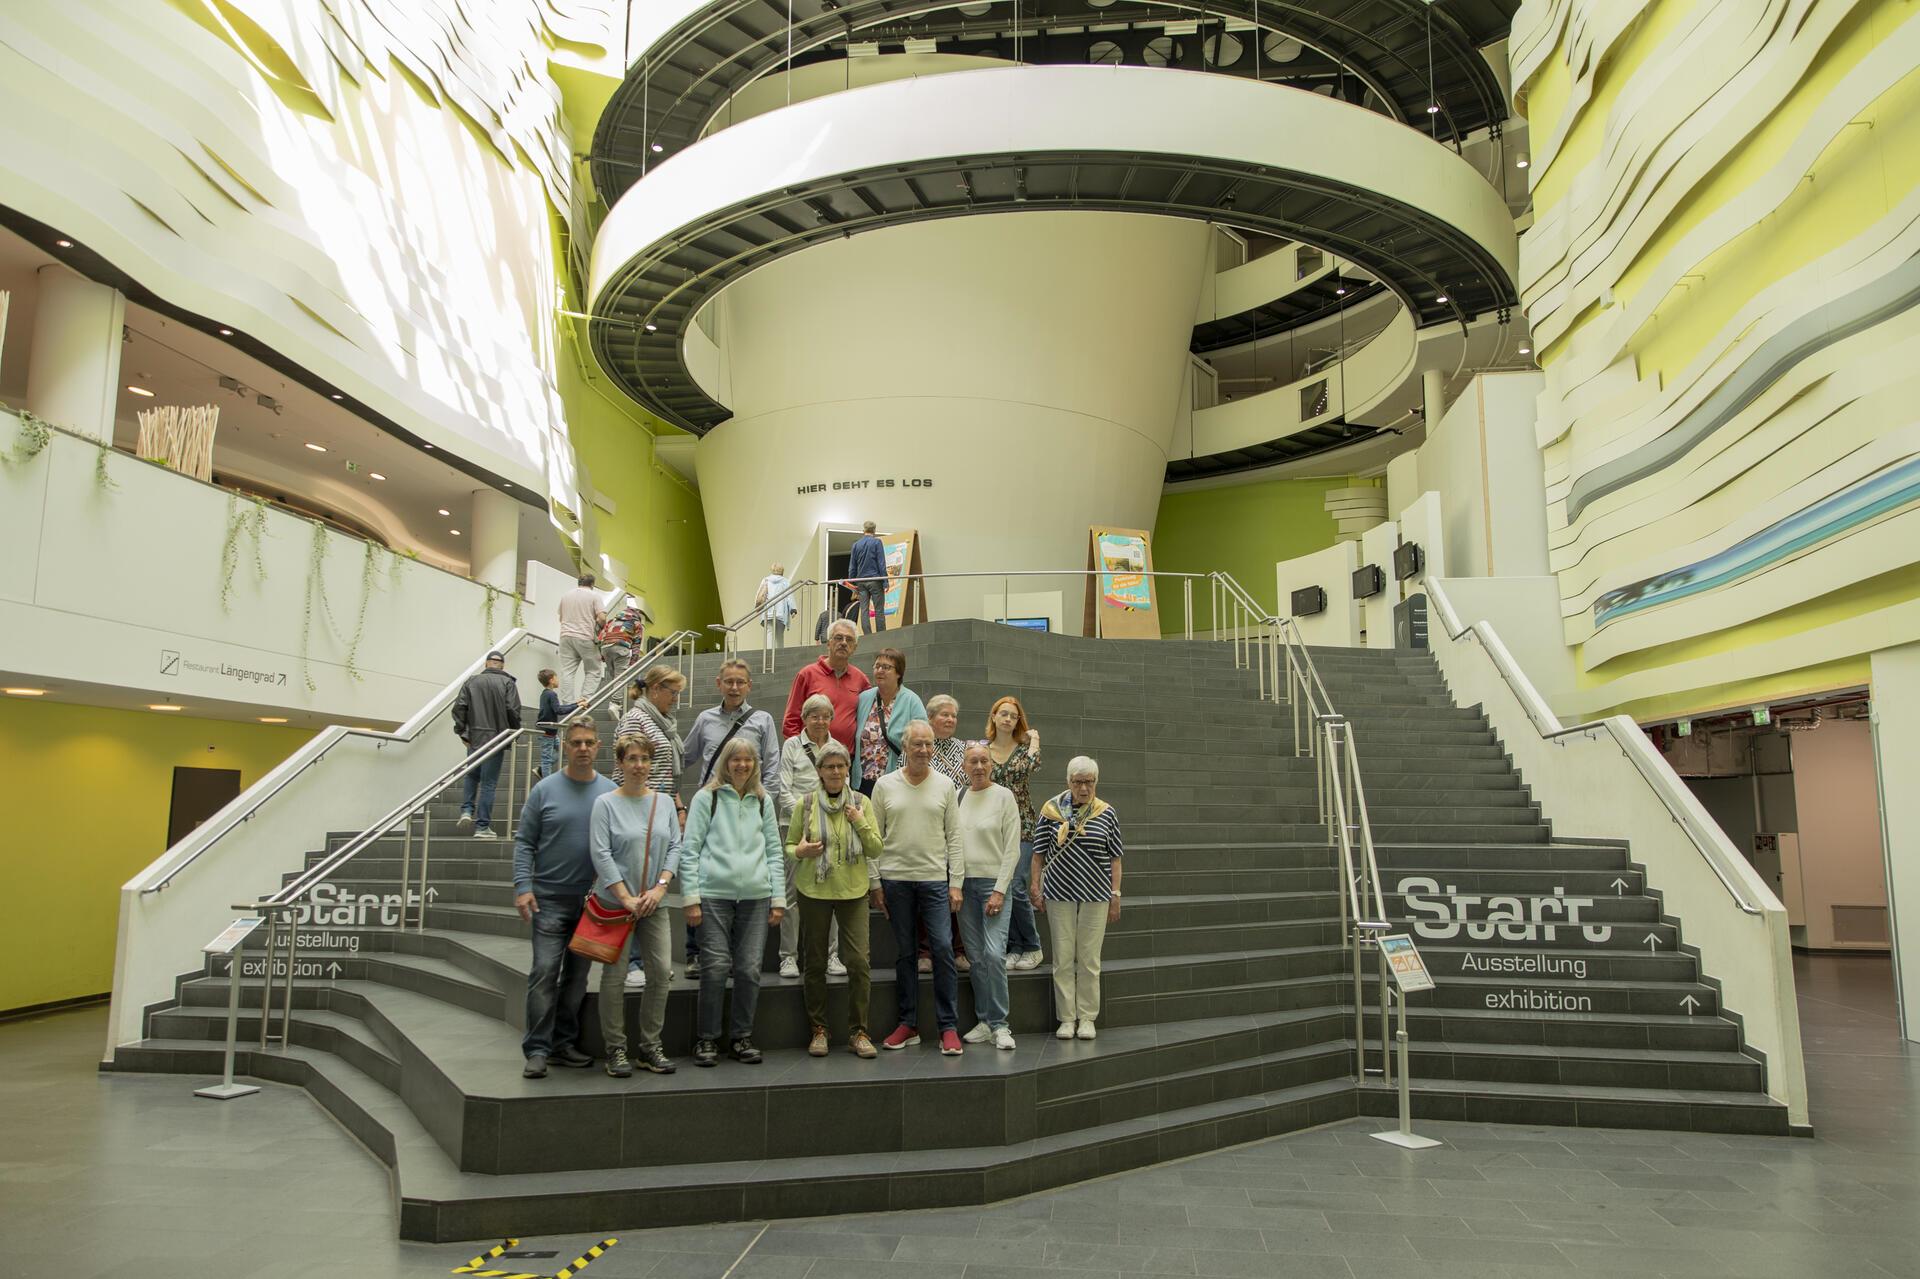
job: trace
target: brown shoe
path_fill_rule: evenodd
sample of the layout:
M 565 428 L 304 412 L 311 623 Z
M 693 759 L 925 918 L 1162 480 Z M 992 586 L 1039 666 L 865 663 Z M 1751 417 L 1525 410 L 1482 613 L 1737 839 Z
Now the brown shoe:
M 823 1057 L 827 1055 L 829 1050 L 827 1033 L 824 1027 L 814 1027 L 807 1053 L 814 1057 Z
M 855 1032 L 851 1038 L 849 1049 L 856 1056 L 863 1059 L 872 1059 L 877 1057 L 877 1050 L 868 1035 L 863 1032 Z

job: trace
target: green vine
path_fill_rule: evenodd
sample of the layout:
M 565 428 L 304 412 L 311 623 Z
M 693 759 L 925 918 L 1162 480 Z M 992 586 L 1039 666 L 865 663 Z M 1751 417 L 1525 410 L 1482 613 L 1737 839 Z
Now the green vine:
M 515 592 L 512 596 L 513 603 L 510 621 L 513 628 L 518 629 L 524 625 L 524 598 Z
M 249 499 L 250 509 L 240 510 L 240 495 L 229 492 L 227 500 L 227 525 L 221 553 L 221 582 L 220 601 L 223 614 L 230 612 L 231 597 L 239 560 L 240 538 L 245 535 L 251 539 L 256 583 L 265 581 L 267 575 L 264 561 L 263 542 L 266 525 L 266 504 L 258 499 Z
M 370 594 L 378 569 L 375 544 L 369 541 L 364 543 L 362 582 L 353 634 L 348 644 L 345 666 L 348 677 L 355 682 L 361 682 L 363 677 L 357 666 L 357 656 L 363 634 Z
M 22 465 L 30 461 L 49 446 L 52 436 L 52 429 L 46 421 L 29 412 L 21 412 L 19 416 L 20 430 L 11 448 L 4 454 L 0 454 L 0 460 L 10 465 Z
M 102 493 L 117 491 L 122 487 L 110 476 L 107 462 L 109 454 L 113 451 L 110 446 L 102 445 L 97 449 L 95 471 L 96 490 Z
M 481 613 L 484 624 L 484 642 L 490 646 L 494 639 L 494 611 L 497 600 L 501 593 L 497 588 L 489 584 L 482 583 L 485 592 L 481 605 Z
M 326 598 L 324 578 L 324 563 L 327 547 L 326 528 L 317 521 L 312 521 L 307 579 L 304 593 L 299 655 L 302 676 L 309 693 L 317 691 L 317 684 L 312 676 L 310 665 L 310 639 L 313 620 L 315 595 L 318 595 L 322 612 L 330 620 L 330 610 Z

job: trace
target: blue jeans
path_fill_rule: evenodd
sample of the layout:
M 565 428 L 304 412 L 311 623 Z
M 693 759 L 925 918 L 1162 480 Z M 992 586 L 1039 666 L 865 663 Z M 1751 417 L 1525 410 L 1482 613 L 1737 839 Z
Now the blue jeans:
M 532 967 L 529 971 L 523 1056 L 550 1055 L 556 1050 L 574 1045 L 578 1038 L 580 1009 L 586 990 L 590 961 L 567 948 L 583 909 L 584 896 L 536 898 L 537 911 L 532 918 Z
M 722 1007 L 729 975 L 733 978 L 733 994 L 729 1027 L 731 1041 L 749 1039 L 753 1033 L 771 903 L 769 899 L 735 900 L 707 898 L 699 902 L 703 917 L 699 926 L 700 986 L 697 1015 L 697 1038 L 718 1042 L 722 1031 Z
M 1032 860 L 1032 842 L 1024 839 L 1020 843 L 1020 859 L 1011 883 L 1005 912 L 1009 917 L 1006 942 L 1007 954 L 1019 955 L 1041 951 L 1042 945 L 1028 891 Z
M 482 830 L 490 829 L 496 787 L 507 752 L 503 749 L 468 771 L 463 780 L 462 813 L 475 815 L 476 828 Z M 487 744 L 487 739 L 475 738 L 479 745 L 469 748 L 469 756 Z
M 940 881 L 903 881 L 882 879 L 881 888 L 896 943 L 896 984 L 899 1025 L 919 1028 L 917 1008 L 919 989 L 916 935 L 917 924 L 925 923 L 932 963 L 936 1016 L 939 1030 L 957 1030 L 957 969 L 954 955 L 947 883 Z
M 884 632 L 887 628 L 885 598 L 886 584 L 882 582 L 859 583 L 856 588 L 859 601 L 859 620 L 863 631 L 870 633 L 877 631 Z
M 1009 1008 L 1008 978 L 1005 965 L 1009 924 L 1012 917 L 1012 901 L 1005 900 L 998 915 L 986 915 L 985 908 L 996 883 L 992 878 L 968 876 L 963 883 L 963 904 L 958 916 L 963 944 L 970 959 L 970 977 L 975 1013 L 978 1020 L 994 1028 L 1006 1028 Z
M 557 735 L 541 736 L 540 745 L 539 767 L 542 776 L 550 776 L 557 770 L 559 755 L 559 740 Z

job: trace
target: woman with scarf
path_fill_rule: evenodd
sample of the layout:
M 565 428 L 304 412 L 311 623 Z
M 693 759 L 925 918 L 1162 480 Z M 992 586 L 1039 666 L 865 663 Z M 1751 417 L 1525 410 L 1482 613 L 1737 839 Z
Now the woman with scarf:
M 881 649 L 874 659 L 872 686 L 858 694 L 855 720 L 858 749 L 858 789 L 869 796 L 879 777 L 901 767 L 907 724 L 929 718 L 920 697 L 903 684 L 907 666 L 906 654 L 895 648 Z
M 820 787 L 818 765 L 828 744 L 836 746 L 844 756 L 847 750 L 831 738 L 831 727 L 835 711 L 833 701 L 824 694 L 811 694 L 801 708 L 802 733 L 785 740 L 779 753 L 780 815 L 783 825 L 789 822 L 802 800 Z M 796 908 L 785 915 L 780 931 L 780 973 L 783 978 L 799 975 L 800 916 Z M 825 972 L 830 976 L 844 976 L 847 972 L 839 956 L 837 925 L 831 925 Z M 789 906 L 798 906 L 794 898 L 798 865 L 789 850 L 786 861 Z
M 1034 908 L 1048 917 L 1053 945 L 1057 1039 L 1093 1040 L 1099 1007 L 1099 962 L 1105 931 L 1120 915 L 1123 844 L 1116 811 L 1095 795 L 1099 770 L 1096 761 L 1079 755 L 1068 766 L 1069 789 L 1045 803 L 1034 831 L 1030 889 Z
M 633 706 L 619 721 L 615 738 L 631 734 L 644 735 L 654 746 L 647 786 L 667 797 L 674 805 L 679 823 L 684 830 L 687 809 L 678 794 L 679 771 L 684 747 L 673 714 L 686 682 L 680 671 L 665 665 L 654 665 L 632 685 Z M 697 930 L 689 926 L 685 927 L 687 976 L 692 979 L 698 972 Z M 646 977 L 636 953 L 624 982 L 629 989 L 645 989 Z M 665 900 L 676 924 L 684 925 L 682 897 L 676 891 Z M 616 785 L 623 784 L 623 771 L 617 758 L 612 778 Z M 671 968 L 654 975 L 658 981 L 671 982 Z
M 848 981 L 849 1051 L 866 1060 L 878 1055 L 866 1029 L 870 998 L 869 903 L 880 904 L 879 872 L 875 858 L 883 846 L 870 809 L 850 787 L 851 755 L 831 738 L 817 749 L 818 787 L 796 802 L 784 847 L 791 864 L 797 864 L 794 905 L 799 912 L 804 1004 L 811 1027 L 810 1055 L 826 1056 L 829 1042 L 826 1020 L 829 938 L 835 924 Z

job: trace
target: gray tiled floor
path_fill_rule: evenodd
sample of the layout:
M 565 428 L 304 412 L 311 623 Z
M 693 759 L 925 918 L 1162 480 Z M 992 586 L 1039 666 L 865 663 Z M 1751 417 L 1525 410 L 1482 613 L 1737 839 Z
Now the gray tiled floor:
M 1851 956 L 1798 961 L 1815 1140 L 1446 1124 L 1426 1126 L 1446 1148 L 1407 1154 L 1369 1140 L 1375 1121 L 1348 1123 L 985 1208 L 618 1233 L 622 1242 L 586 1272 L 593 1279 L 1027 1279 L 1042 1273 L 1080 1279 L 1152 1274 L 1326 1279 L 1563 1276 L 1914 1276 L 1920 1259 L 1920 1053 L 1896 1038 L 1887 961 Z M 442 1276 L 492 1243 L 443 1247 L 397 1243 L 386 1173 L 301 1091 L 271 1086 L 248 1100 L 219 1104 L 192 1099 L 189 1080 L 95 1074 L 104 1013 L 91 1009 L 0 1026 L 0 1276 L 245 1276 Z M 551 1274 L 593 1239 L 525 1240 L 521 1247 L 558 1254 L 505 1264 Z

